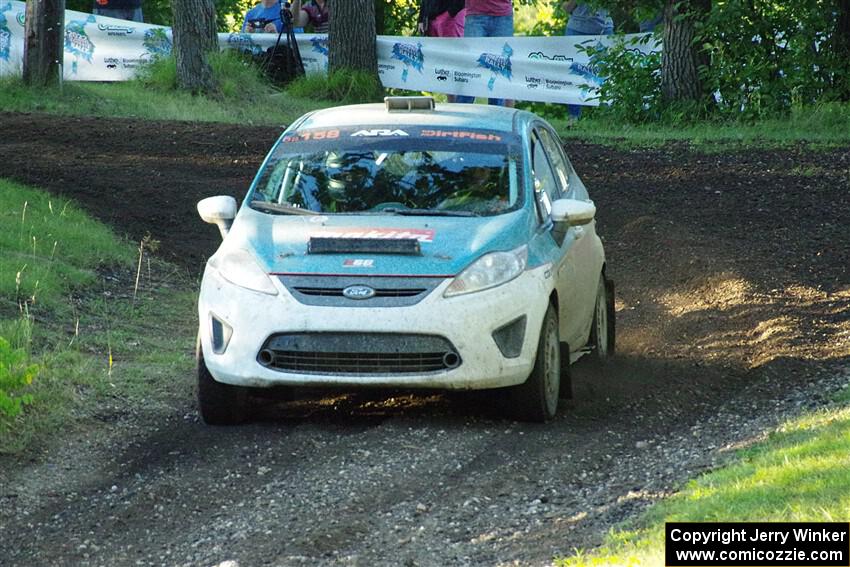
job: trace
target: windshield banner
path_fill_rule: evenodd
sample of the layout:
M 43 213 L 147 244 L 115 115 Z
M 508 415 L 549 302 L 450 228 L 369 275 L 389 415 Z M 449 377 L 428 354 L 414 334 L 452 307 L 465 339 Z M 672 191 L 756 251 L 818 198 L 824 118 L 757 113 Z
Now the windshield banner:
M 596 65 L 584 51 L 586 47 L 605 48 L 617 40 L 612 36 L 510 37 L 504 38 L 443 38 L 378 36 L 377 46 L 379 74 L 384 87 L 482 97 L 589 105 L 598 105 L 597 89 L 604 79 L 598 75 Z M 140 64 L 171 53 L 173 44 L 171 28 L 122 20 L 65 10 L 64 79 L 74 81 L 117 81 L 133 79 Z M 21 75 L 23 62 L 25 2 L 0 0 L 0 75 Z M 325 73 L 327 66 L 328 44 L 327 35 L 299 34 L 296 38 L 307 73 Z M 241 49 L 258 55 L 276 43 L 277 34 L 218 33 L 220 49 Z M 634 50 L 646 53 L 661 50 L 660 42 L 644 41 L 646 34 L 625 35 L 625 39 Z

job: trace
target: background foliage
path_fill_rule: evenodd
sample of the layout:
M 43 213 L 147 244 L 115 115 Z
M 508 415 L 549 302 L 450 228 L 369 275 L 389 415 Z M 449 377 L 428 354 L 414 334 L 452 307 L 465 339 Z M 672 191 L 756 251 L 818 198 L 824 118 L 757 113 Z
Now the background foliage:
M 610 79 L 601 94 L 608 106 L 594 111 L 633 123 L 707 115 L 748 120 L 787 115 L 793 109 L 847 98 L 850 93 L 850 38 L 850 31 L 842 30 L 838 22 L 844 0 L 802 0 L 792 3 L 773 0 L 714 0 L 707 20 L 698 24 L 699 41 L 711 64 L 701 70 L 705 90 L 714 94 L 708 108 L 680 109 L 667 107 L 658 95 L 660 79 L 660 56 L 641 56 L 623 44 L 595 56 L 598 65 Z M 520 35 L 561 35 L 567 19 L 559 0 L 516 0 L 515 4 L 515 34 Z M 378 34 L 415 35 L 419 0 L 375 0 Z M 637 32 L 638 21 L 660 13 L 662 0 L 591 0 L 592 4 L 610 9 L 618 33 Z M 244 12 L 255 4 L 255 0 L 215 0 L 220 31 L 239 30 Z M 147 22 L 171 25 L 171 5 L 169 0 L 143 0 L 143 10 Z M 558 106 L 524 103 L 523 105 L 549 116 L 563 114 Z M 67 9 L 91 11 L 91 0 L 68 0 Z

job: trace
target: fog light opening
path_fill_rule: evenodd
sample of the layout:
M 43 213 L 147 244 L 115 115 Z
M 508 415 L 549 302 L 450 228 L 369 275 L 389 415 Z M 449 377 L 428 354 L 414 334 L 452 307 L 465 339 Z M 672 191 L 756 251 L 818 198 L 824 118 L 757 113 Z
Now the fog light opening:
M 273 365 L 275 358 L 275 354 L 272 350 L 268 349 L 264 349 L 259 352 L 258 359 L 259 363 L 267 367 Z
M 446 352 L 443 356 L 443 362 L 446 367 L 450 369 L 456 368 L 460 363 L 460 358 L 457 353 L 451 352 Z
M 227 347 L 232 336 L 232 328 L 228 325 L 219 319 L 213 314 L 211 314 L 211 341 L 213 352 L 216 354 L 223 354 L 227 348 Z

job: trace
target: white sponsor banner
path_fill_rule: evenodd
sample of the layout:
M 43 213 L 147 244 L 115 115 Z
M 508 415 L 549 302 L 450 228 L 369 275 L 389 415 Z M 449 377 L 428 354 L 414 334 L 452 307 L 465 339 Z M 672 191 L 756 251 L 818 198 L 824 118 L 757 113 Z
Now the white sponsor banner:
M 591 105 L 598 104 L 596 89 L 603 81 L 582 46 L 604 47 L 616 41 L 613 37 L 597 36 L 480 38 L 438 38 L 379 36 L 377 43 L 379 75 L 384 87 L 485 97 Z M 75 81 L 119 81 L 133 78 L 140 64 L 153 58 L 171 53 L 173 42 L 170 28 L 121 20 L 66 10 L 63 79 Z M 0 75 L 22 74 L 25 2 L 0 0 Z M 307 73 L 326 73 L 328 46 L 326 34 L 297 34 L 297 42 Z M 222 49 L 235 48 L 258 54 L 275 44 L 277 36 L 273 34 L 219 33 L 219 42 Z M 660 45 L 652 41 L 644 43 L 632 42 L 634 49 L 646 52 L 660 50 Z M 626 36 L 627 40 L 641 36 Z

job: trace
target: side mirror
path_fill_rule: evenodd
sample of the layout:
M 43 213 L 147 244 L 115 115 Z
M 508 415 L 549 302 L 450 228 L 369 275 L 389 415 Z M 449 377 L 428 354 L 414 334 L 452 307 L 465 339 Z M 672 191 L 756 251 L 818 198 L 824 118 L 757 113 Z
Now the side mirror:
M 551 214 L 552 218 L 555 223 L 566 223 L 570 226 L 578 226 L 585 225 L 593 221 L 596 212 L 596 208 L 593 202 L 584 201 L 573 199 L 558 199 L 553 202 Z
M 228 196 L 215 196 L 201 200 L 197 205 L 198 212 L 203 221 L 208 223 L 217 225 L 220 231 L 222 238 L 226 236 L 237 213 L 237 204 L 235 198 Z

